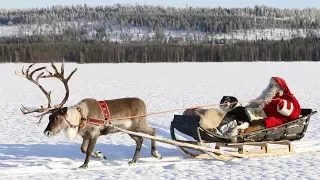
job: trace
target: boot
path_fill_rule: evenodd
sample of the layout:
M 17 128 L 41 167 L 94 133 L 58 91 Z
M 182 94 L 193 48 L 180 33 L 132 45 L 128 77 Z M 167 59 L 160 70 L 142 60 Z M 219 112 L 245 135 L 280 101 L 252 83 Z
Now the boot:
M 243 133 L 247 133 L 257 131 L 262 129 L 264 128 L 260 126 L 262 125 L 257 125 L 259 124 L 255 125 L 254 125 L 247 128 L 243 131 Z
M 247 133 L 256 131 L 260 130 L 265 129 L 266 125 L 266 124 L 264 120 L 260 120 L 258 121 L 253 125 L 249 127 L 244 130 L 243 129 L 243 133 Z

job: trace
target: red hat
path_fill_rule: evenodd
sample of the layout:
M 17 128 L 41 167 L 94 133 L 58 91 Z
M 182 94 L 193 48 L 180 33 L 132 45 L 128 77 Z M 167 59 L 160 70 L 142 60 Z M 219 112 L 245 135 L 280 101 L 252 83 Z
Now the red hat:
M 291 93 L 284 79 L 283 79 L 279 77 L 271 77 L 270 81 L 270 85 L 271 84 L 277 83 L 283 91 L 284 94 L 291 94 Z

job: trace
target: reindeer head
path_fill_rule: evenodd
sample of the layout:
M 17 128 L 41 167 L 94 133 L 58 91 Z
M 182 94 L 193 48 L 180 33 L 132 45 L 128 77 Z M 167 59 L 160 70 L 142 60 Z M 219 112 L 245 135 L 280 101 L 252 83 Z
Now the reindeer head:
M 67 123 L 65 119 L 66 119 L 65 117 L 67 113 L 67 107 L 63 107 L 65 108 L 59 108 L 55 110 L 53 110 L 51 114 L 49 116 L 49 122 L 45 130 L 44 129 L 44 134 L 49 137 L 55 135 L 59 133 L 63 130 L 66 129 Z
M 66 79 L 64 76 L 64 63 L 62 63 L 61 68 L 61 72 L 58 71 L 55 65 L 51 61 L 51 65 L 55 72 L 51 73 L 50 71 L 46 70 L 47 74 L 43 74 L 46 72 L 40 72 L 35 80 L 33 77 L 35 73 L 46 69 L 46 67 L 41 67 L 36 69 L 29 73 L 30 69 L 35 63 L 29 66 L 25 72 L 23 68 L 21 72 L 16 72 L 16 75 L 21 76 L 26 78 L 30 81 L 38 86 L 48 99 L 48 105 L 45 109 L 44 105 L 37 109 L 29 109 L 22 105 L 22 110 L 23 114 L 39 113 L 39 115 L 35 115 L 35 117 L 40 118 L 37 124 L 41 123 L 42 118 L 46 115 L 50 114 L 49 118 L 49 122 L 44 132 L 48 136 L 54 135 L 58 133 L 63 130 L 68 122 L 65 116 L 67 113 L 68 108 L 62 106 L 66 103 L 69 96 L 69 91 L 68 82 L 77 69 L 73 70 L 70 75 Z M 39 83 L 39 78 L 56 78 L 60 80 L 64 85 L 66 92 L 65 96 L 61 103 L 57 105 L 51 105 L 51 92 L 46 91 Z

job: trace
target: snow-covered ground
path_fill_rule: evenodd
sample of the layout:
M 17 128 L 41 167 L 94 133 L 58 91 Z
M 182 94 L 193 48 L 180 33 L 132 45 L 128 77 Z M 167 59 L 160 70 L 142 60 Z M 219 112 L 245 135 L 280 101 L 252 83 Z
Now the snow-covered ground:
M 320 175 L 318 169 L 320 165 L 319 114 L 313 115 L 306 135 L 301 141 L 305 142 L 314 141 L 317 154 L 292 156 L 270 157 L 258 159 L 239 159 L 226 162 L 214 160 L 201 160 L 189 158 L 174 146 L 157 142 L 157 147 L 164 159 L 158 160 L 150 156 L 150 140 L 145 139 L 141 154 L 141 158 L 135 166 L 128 166 L 128 161 L 132 158 L 135 148 L 135 143 L 128 135 L 121 133 L 100 137 L 95 150 L 100 150 L 107 156 L 108 160 L 90 159 L 89 168 L 83 171 L 77 168 L 82 165 L 85 157 L 80 151 L 81 139 L 77 139 L 71 142 L 66 139 L 62 133 L 54 137 L 48 138 L 42 134 L 48 121 L 46 116 L 39 128 L 33 123 L 38 120 L 30 115 L 22 115 L 19 109 L 22 104 L 28 106 L 39 106 L 46 103 L 46 98 L 36 86 L 24 78 L 15 75 L 13 71 L 20 71 L 22 66 L 27 64 L 0 64 L 0 118 L 0 179 L 146 179 L 309 179 L 319 179 Z M 294 94 L 300 101 L 302 107 L 317 110 L 320 106 L 320 79 L 319 75 L 320 63 L 314 62 L 255 62 L 249 63 L 238 62 L 234 63 L 168 63 L 140 64 L 66 64 L 66 74 L 75 68 L 79 68 L 69 83 L 71 94 L 66 106 L 75 104 L 84 98 L 109 99 L 133 96 L 143 99 L 147 104 L 149 113 L 153 112 L 218 103 L 223 95 L 232 95 L 244 102 L 257 97 L 267 84 L 271 76 L 279 76 L 284 78 Z M 181 111 L 149 116 L 150 125 L 157 128 L 158 137 L 170 138 L 169 127 L 174 114 L 181 114 Z M 52 90 L 53 103 L 57 104 L 64 95 L 63 85 L 57 80 L 46 80 L 41 81 L 45 88 Z

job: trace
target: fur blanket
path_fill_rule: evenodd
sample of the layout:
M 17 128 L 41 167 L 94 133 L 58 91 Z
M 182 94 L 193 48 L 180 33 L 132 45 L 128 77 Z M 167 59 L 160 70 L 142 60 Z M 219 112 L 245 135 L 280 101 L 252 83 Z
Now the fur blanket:
M 226 113 L 218 109 L 212 108 L 208 109 L 197 108 L 193 109 L 188 109 L 183 112 L 183 115 L 198 116 L 200 117 L 200 126 L 206 130 L 213 131 L 211 130 L 216 130 L 216 129 L 220 124 L 223 118 Z

